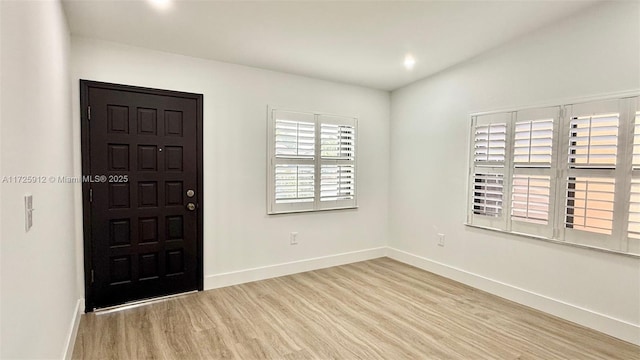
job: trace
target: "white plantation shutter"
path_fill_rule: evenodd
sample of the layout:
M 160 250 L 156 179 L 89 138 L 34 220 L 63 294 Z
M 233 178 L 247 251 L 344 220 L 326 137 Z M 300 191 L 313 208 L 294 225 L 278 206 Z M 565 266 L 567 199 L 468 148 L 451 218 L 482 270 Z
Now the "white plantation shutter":
M 616 178 L 620 175 L 618 170 L 620 147 L 622 105 L 619 100 L 608 100 L 567 106 L 564 132 L 566 137 L 565 150 L 562 161 L 564 165 L 561 192 L 564 196 L 562 218 L 559 222 L 564 230 L 564 240 L 571 242 L 605 248 L 615 249 L 619 247 L 618 240 L 614 233 L 621 226 L 616 224 L 616 208 L 617 198 L 622 194 L 617 191 L 625 189 L 617 183 Z
M 628 252 L 640 254 L 640 103 L 640 98 L 636 98 L 634 102 L 635 108 L 632 114 L 634 120 L 633 131 L 632 150 L 631 173 L 631 182 L 629 198 L 627 234 L 628 242 Z
M 269 213 L 308 211 L 313 210 L 316 198 L 315 193 L 316 171 L 315 165 L 316 141 L 315 115 L 306 113 L 272 110 L 270 114 L 269 133 L 270 155 L 268 201 Z
M 268 129 L 269 159 L 267 202 L 269 214 L 335 209 L 355 207 L 357 203 L 356 188 L 356 148 L 357 122 L 356 118 L 323 115 L 312 113 L 270 109 Z
M 640 170 L 640 112 L 636 112 L 634 117 L 635 123 L 633 127 L 634 131 L 633 144 L 632 163 L 632 167 L 634 171 L 636 170 Z
M 497 162 L 500 163 L 504 163 L 506 151 L 506 135 L 507 127 L 506 123 L 490 123 L 488 124 L 478 125 L 475 127 L 474 140 L 474 161 L 478 164 Z
M 613 251 L 640 255 L 640 96 L 636 95 L 565 105 L 472 115 L 470 140 L 469 167 L 468 225 Z
M 313 158 L 315 151 L 315 123 L 311 122 L 307 122 L 276 119 L 275 126 L 275 153 L 276 157 L 306 157 Z
M 567 182 L 567 200 L 565 218 L 565 227 L 571 229 L 575 229 L 608 235 L 612 235 L 613 225 L 615 186 L 615 179 L 607 178 L 581 177 L 570 177 Z
M 569 163 L 572 168 L 594 168 L 598 167 L 607 168 L 614 168 L 617 160 L 618 137 L 619 113 L 613 113 L 611 114 L 601 114 L 589 116 L 578 116 L 571 118 L 570 122 L 569 147 Z
M 355 159 L 355 128 L 351 125 L 338 125 L 322 123 L 320 127 L 321 129 L 321 154 L 322 158 L 351 160 Z
M 544 167 L 550 167 L 552 160 L 554 118 L 549 119 L 520 121 L 517 121 L 515 125 L 514 156 L 514 163 L 516 167 L 520 165 L 529 167 L 538 164 Z
M 508 178 L 507 159 L 506 155 L 509 144 L 509 132 L 512 116 L 511 112 L 475 116 L 472 120 L 472 139 L 470 179 L 471 186 L 468 218 L 470 223 L 498 229 L 506 229 L 506 218 L 504 208 L 507 192 L 505 186 L 505 178 Z
M 275 200 L 276 204 L 306 202 L 314 202 L 314 187 L 315 179 L 314 175 L 315 169 L 314 165 L 295 165 L 277 164 L 275 167 Z
M 640 179 L 633 179 L 631 185 L 630 197 L 629 212 L 628 237 L 635 239 L 640 239 Z
M 473 214 L 495 217 L 501 217 L 503 209 L 504 181 L 504 174 L 477 173 L 474 174 L 473 201 Z
M 640 254 L 640 179 L 635 178 L 632 179 L 629 200 L 629 216 L 627 228 L 628 245 L 627 252 L 635 254 Z
M 357 122 L 355 118 L 329 115 L 318 115 L 318 121 L 321 135 L 320 146 L 320 199 L 319 208 L 324 209 L 350 207 L 356 207 L 356 142 Z
M 633 177 L 631 182 L 631 186 L 629 210 L 629 214 L 628 237 L 636 239 L 640 239 L 640 112 L 636 112 L 635 117 L 632 162 L 632 171 Z
M 556 183 L 552 170 L 556 164 L 557 148 L 556 144 L 557 134 L 557 125 L 559 121 L 560 107 L 543 108 L 522 110 L 516 112 L 514 121 L 513 164 L 511 187 L 511 207 L 510 214 L 512 231 L 547 237 L 553 237 L 553 229 L 549 224 L 553 216 L 555 203 L 551 195 Z
M 523 175 L 514 174 L 512 184 L 512 197 L 511 216 L 512 220 L 522 221 L 537 224 L 547 225 L 549 221 L 549 211 L 551 180 L 549 176 Z
M 320 200 L 323 201 L 349 200 L 353 200 L 355 195 L 355 169 L 353 165 L 322 165 L 321 170 L 321 177 Z

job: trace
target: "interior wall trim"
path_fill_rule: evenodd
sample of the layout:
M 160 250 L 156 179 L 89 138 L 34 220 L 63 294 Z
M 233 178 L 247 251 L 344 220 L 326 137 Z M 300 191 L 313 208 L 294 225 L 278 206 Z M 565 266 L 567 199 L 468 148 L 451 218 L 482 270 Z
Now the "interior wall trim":
M 387 257 L 401 262 L 459 282 L 472 287 L 561 318 L 601 332 L 617 338 L 640 346 L 640 324 L 635 324 L 588 309 L 508 284 L 451 266 L 423 257 L 390 247 L 387 247 Z
M 204 289 L 208 290 L 289 275 L 384 257 L 388 257 L 392 259 L 450 279 L 489 293 L 590 328 L 620 339 L 640 346 L 640 325 L 616 318 L 511 285 L 454 267 L 414 254 L 390 247 L 378 247 L 368 249 L 266 266 L 206 276 L 204 280 Z M 81 317 L 84 307 L 84 299 L 78 299 L 74 315 L 71 321 L 63 359 L 71 359 Z
M 63 352 L 62 359 L 71 360 L 77 336 L 81 318 L 82 313 L 83 314 L 85 306 L 84 305 L 84 298 L 82 298 L 77 300 L 74 313 L 72 318 L 70 322 L 70 326 L 65 346 Z
M 342 265 L 384 257 L 386 253 L 386 247 L 377 247 L 368 249 L 313 258 L 260 267 L 218 274 L 205 276 L 204 285 L 204 289 L 207 290 L 229 286 L 283 276 L 330 267 Z

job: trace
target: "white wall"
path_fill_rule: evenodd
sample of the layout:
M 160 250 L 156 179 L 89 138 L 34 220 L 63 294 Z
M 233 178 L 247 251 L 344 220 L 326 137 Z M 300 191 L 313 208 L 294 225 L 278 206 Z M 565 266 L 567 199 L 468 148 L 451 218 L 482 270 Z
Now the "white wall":
M 640 259 L 556 244 L 465 227 L 470 113 L 598 94 L 640 89 L 640 23 L 638 3 L 611 2 L 599 5 L 448 70 L 392 93 L 391 138 L 390 247 L 401 251 L 392 253 L 403 259 L 485 289 L 517 300 L 640 344 Z M 437 247 L 437 232 L 446 234 L 446 247 Z
M 1 184 L 2 237 L 1 250 L 1 358 L 60 358 L 64 353 L 77 298 L 75 278 L 75 235 L 73 187 L 59 184 Z M 56 1 L 16 2 L 1 1 L 1 6 L 1 130 L 1 176 L 35 175 L 42 176 L 73 175 L 73 158 L 69 76 L 68 66 L 70 41 L 67 27 L 60 3 Z M 24 193 L 32 193 L 34 200 L 34 226 L 27 234 L 24 228 Z
M 80 133 L 78 79 L 84 79 L 199 93 L 204 94 L 204 252 L 205 288 L 295 271 L 332 264 L 331 260 L 251 271 L 239 274 L 230 273 L 314 258 L 378 248 L 386 245 L 388 234 L 388 209 L 389 93 L 230 64 L 182 56 L 94 40 L 72 38 L 72 93 L 75 130 L 75 153 L 76 173 L 80 172 Z M 359 210 L 352 210 L 270 216 L 266 216 L 266 143 L 267 105 L 359 116 L 358 193 Z M 362 257 L 381 256 L 384 251 L 378 250 L 339 258 L 348 261 Z M 289 245 L 290 231 L 298 231 L 299 245 Z M 79 212 L 81 194 L 77 189 L 76 200 Z M 81 235 L 79 226 L 77 232 L 79 242 Z

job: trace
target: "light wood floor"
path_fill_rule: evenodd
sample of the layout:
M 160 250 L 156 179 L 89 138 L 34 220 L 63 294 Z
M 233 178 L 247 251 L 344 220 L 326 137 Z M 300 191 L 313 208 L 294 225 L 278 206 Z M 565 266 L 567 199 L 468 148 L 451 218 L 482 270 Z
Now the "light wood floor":
M 489 359 L 640 359 L 640 347 L 636 346 L 392 260 L 382 258 L 374 260 L 198 293 L 133 309 L 102 315 L 83 315 L 73 355 L 73 359 L 212 359 L 221 358 L 254 359 Z

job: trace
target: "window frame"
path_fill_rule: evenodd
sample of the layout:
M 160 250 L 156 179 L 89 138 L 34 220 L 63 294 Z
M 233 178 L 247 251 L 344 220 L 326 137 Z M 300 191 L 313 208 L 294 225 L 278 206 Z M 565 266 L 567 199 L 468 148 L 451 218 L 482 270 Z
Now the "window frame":
M 267 214 L 270 215 L 352 209 L 358 209 L 358 159 L 359 155 L 358 144 L 358 116 L 348 116 L 319 112 L 292 110 L 286 108 L 267 106 L 267 115 Z M 276 124 L 279 114 L 286 114 L 290 117 L 299 117 L 290 121 L 313 122 L 315 131 L 314 144 L 314 153 L 313 157 L 276 156 L 276 145 L 275 136 Z M 276 190 L 275 169 L 278 164 L 305 165 L 314 165 L 314 197 L 312 202 L 277 203 L 275 197 Z M 323 165 L 353 165 L 353 198 L 346 200 L 322 200 L 321 195 L 322 169 Z M 323 158 L 321 154 L 322 135 L 321 130 L 322 124 L 332 124 L 352 126 L 354 134 L 353 139 L 353 159 L 339 159 Z
M 631 184 L 632 179 L 640 180 L 640 170 L 632 170 L 632 162 L 635 114 L 640 111 L 640 90 L 621 93 L 611 94 L 524 107 L 513 108 L 497 111 L 478 112 L 470 114 L 471 124 L 470 136 L 467 143 L 469 147 L 467 195 L 467 218 L 465 225 L 564 244 L 637 257 L 640 257 L 640 241 L 628 237 L 628 225 Z M 510 116 L 511 120 L 507 127 L 507 143 L 503 184 L 504 188 L 502 216 L 502 221 L 492 221 L 486 217 L 473 213 L 474 172 L 477 168 L 474 158 L 474 133 L 478 118 L 497 115 Z M 569 153 L 569 125 L 574 116 L 581 116 L 592 109 L 603 108 L 602 104 L 616 104 L 616 111 L 619 115 L 617 151 L 615 169 L 571 169 L 568 161 Z M 610 175 L 615 181 L 612 231 L 611 235 L 598 234 L 587 231 L 565 227 L 565 212 L 567 204 L 567 179 L 570 174 L 593 177 L 606 177 Z M 528 120 L 541 120 L 545 118 L 534 114 L 554 111 L 558 112 L 553 121 L 552 157 L 549 168 L 539 167 L 517 167 L 514 159 L 516 123 Z M 513 180 L 515 175 L 548 175 L 550 179 L 548 218 L 548 224 L 538 224 L 523 222 L 512 218 L 512 206 Z

